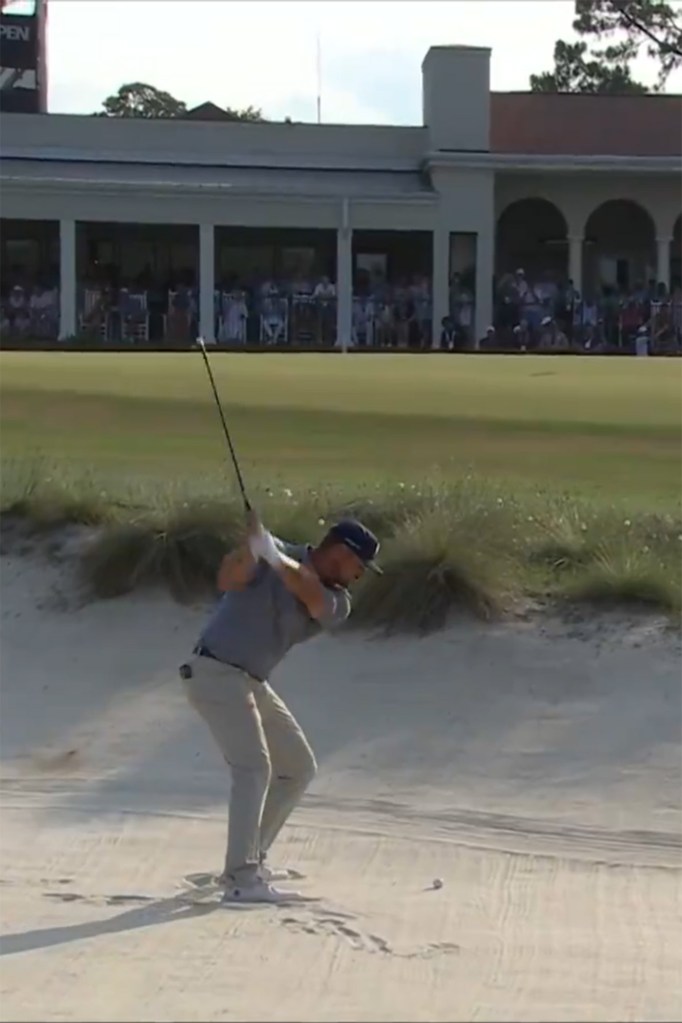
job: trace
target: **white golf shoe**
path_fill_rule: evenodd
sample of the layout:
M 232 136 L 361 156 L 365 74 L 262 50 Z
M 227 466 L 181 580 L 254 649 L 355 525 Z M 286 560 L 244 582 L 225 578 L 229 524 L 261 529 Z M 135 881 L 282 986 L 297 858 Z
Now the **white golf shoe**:
M 279 882 L 297 880 L 303 879 L 304 875 L 292 869 L 282 868 L 273 868 L 263 861 L 258 870 L 258 876 L 266 883 Z
M 292 869 L 282 868 L 272 868 L 263 861 L 258 868 L 257 873 L 258 879 L 267 884 L 275 882 L 282 882 L 298 880 L 302 880 L 305 875 Z M 193 879 L 198 878 L 206 879 L 201 883 L 208 883 L 209 880 L 223 888 L 233 885 L 232 879 L 224 873 L 217 875 L 190 875 Z
M 301 901 L 307 901 L 301 892 L 279 889 L 258 877 L 252 884 L 241 886 L 226 886 L 222 901 L 224 905 L 237 904 L 260 904 L 265 903 L 274 904 Z

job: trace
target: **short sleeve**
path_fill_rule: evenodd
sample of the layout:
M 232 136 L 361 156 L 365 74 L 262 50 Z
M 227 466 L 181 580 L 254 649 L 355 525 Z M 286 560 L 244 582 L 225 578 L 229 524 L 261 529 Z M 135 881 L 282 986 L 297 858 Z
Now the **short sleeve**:
M 324 628 L 332 629 L 339 626 L 349 617 L 351 609 L 351 604 L 350 597 L 347 591 L 343 589 L 333 589 L 325 587 L 325 607 L 323 613 L 318 619 L 320 625 Z
M 273 535 L 274 542 L 279 551 L 287 556 L 300 563 L 304 561 L 308 553 L 308 549 L 305 545 L 295 544 L 285 541 L 278 537 Z

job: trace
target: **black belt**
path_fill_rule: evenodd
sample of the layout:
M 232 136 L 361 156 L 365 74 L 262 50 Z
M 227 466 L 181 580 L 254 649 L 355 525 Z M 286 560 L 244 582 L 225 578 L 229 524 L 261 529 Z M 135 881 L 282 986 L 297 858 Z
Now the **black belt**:
M 262 683 L 264 681 L 258 678 L 239 665 L 229 662 L 224 662 L 214 654 L 206 647 L 202 645 L 198 645 L 194 648 L 193 653 L 195 656 L 208 658 L 229 667 L 233 668 L 254 679 L 254 680 Z

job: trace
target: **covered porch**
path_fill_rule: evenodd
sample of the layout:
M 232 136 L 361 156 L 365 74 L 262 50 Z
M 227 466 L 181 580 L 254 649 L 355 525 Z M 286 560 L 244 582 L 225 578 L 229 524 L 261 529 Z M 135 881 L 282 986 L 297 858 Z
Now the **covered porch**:
M 490 245 L 478 246 L 476 232 L 443 232 L 440 196 L 418 171 L 253 171 L 125 164 L 106 166 L 5 160 L 3 166 L 5 208 L 11 206 L 16 224 L 52 221 L 59 274 L 59 337 L 64 340 L 94 329 L 114 344 L 124 335 L 131 341 L 188 343 L 199 332 L 208 342 L 231 347 L 262 345 L 345 349 L 370 346 L 422 348 L 441 345 L 442 320 L 452 313 L 450 279 L 463 272 L 471 290 L 466 345 L 475 345 L 492 313 L 484 290 L 475 296 L 477 281 L 492 280 L 492 267 L 477 268 L 477 251 L 487 252 Z M 110 310 L 112 289 L 120 295 L 116 310 Z M 121 292 L 127 310 L 121 316 Z

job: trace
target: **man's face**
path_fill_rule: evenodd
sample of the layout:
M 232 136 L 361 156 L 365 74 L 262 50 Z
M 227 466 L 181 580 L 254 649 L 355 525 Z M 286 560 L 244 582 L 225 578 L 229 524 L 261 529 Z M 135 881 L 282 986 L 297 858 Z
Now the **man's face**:
M 335 543 L 322 552 L 318 567 L 320 577 L 324 583 L 330 585 L 348 587 L 361 579 L 365 572 L 366 566 L 354 552 L 343 543 Z

